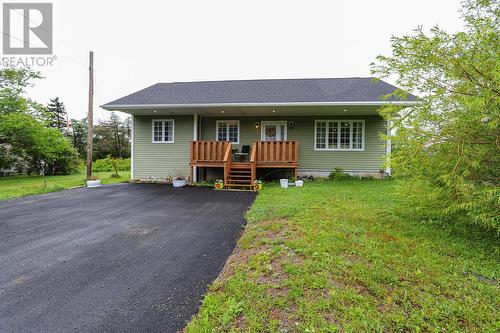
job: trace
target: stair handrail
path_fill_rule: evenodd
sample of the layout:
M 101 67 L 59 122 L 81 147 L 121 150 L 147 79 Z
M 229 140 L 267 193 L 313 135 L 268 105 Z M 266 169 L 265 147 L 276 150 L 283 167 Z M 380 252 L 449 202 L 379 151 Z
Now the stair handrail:
M 224 165 L 224 184 L 227 184 L 229 173 L 231 168 L 232 158 L 232 144 L 233 143 L 229 142 L 226 148 L 223 161 Z
M 257 148 L 257 144 L 255 141 L 252 146 L 252 150 L 250 159 L 251 169 L 251 183 L 253 186 L 256 179 L 256 166 Z

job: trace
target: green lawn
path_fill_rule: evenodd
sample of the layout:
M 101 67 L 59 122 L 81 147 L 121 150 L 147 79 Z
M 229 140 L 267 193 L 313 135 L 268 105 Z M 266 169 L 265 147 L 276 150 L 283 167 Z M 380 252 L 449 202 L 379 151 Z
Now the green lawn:
M 394 185 L 391 181 L 356 180 L 335 182 L 307 182 L 303 188 L 281 189 L 275 185 L 266 187 L 259 195 L 247 215 L 248 223 L 244 233 L 221 275 L 209 288 L 199 312 L 185 330 L 191 332 L 418 332 L 498 332 L 500 325 L 500 297 L 499 290 L 500 260 L 498 238 L 488 237 L 481 233 L 467 232 L 435 223 L 419 221 L 391 192 Z
M 82 186 L 85 184 L 85 180 L 86 174 L 83 172 L 78 174 L 61 176 L 46 176 L 47 188 L 44 188 L 43 176 L 26 176 L 4 177 L 0 178 L 0 200 L 11 198 L 56 191 L 73 187 Z M 129 180 L 129 171 L 122 171 L 118 173 L 122 176 L 118 178 L 111 177 L 112 172 L 106 172 L 94 173 L 94 175 L 102 179 L 103 184 L 125 182 Z

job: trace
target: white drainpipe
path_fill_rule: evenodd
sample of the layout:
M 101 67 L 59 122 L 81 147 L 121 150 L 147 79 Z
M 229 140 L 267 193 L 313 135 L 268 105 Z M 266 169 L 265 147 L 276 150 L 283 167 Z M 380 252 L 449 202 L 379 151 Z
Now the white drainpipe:
M 134 144 L 135 146 L 134 138 L 134 134 L 135 128 L 134 130 L 135 121 L 135 117 L 132 113 L 131 118 L 131 170 L 130 177 L 132 181 L 134 178 Z
M 390 137 L 391 133 L 391 128 L 392 124 L 390 120 L 387 120 L 387 136 L 388 136 L 386 144 L 386 153 L 388 161 L 390 159 L 391 151 L 391 141 Z M 388 175 L 391 175 L 391 169 L 388 165 L 385 171 Z
M 194 114 L 193 123 L 193 140 L 196 141 L 198 140 L 198 114 Z M 193 167 L 193 182 L 197 182 L 197 167 Z

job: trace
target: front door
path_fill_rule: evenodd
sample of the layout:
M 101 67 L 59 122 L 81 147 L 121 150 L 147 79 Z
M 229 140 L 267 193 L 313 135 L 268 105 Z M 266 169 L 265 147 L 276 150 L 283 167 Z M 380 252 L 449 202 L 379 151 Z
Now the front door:
M 286 121 L 262 121 L 261 140 L 264 141 L 283 141 L 287 140 L 287 125 Z

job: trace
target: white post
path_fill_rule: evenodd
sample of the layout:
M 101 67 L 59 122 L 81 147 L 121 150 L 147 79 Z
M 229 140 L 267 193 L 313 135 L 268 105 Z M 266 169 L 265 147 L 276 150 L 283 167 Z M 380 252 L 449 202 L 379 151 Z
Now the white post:
M 388 163 L 390 158 L 391 152 L 391 138 L 390 140 L 391 132 L 391 127 L 392 125 L 390 120 L 387 120 L 387 136 L 388 136 L 386 144 L 386 151 L 387 161 Z M 389 175 L 391 175 L 391 168 L 388 166 L 387 165 L 385 172 Z
M 135 117 L 132 113 L 131 118 L 131 170 L 130 177 L 132 181 L 134 178 L 134 144 L 135 146 L 134 139 L 134 134 L 135 128 L 134 130 L 135 124 Z
M 198 139 L 198 114 L 194 114 L 193 121 L 193 141 L 197 141 Z M 197 167 L 193 167 L 193 182 L 197 182 Z

